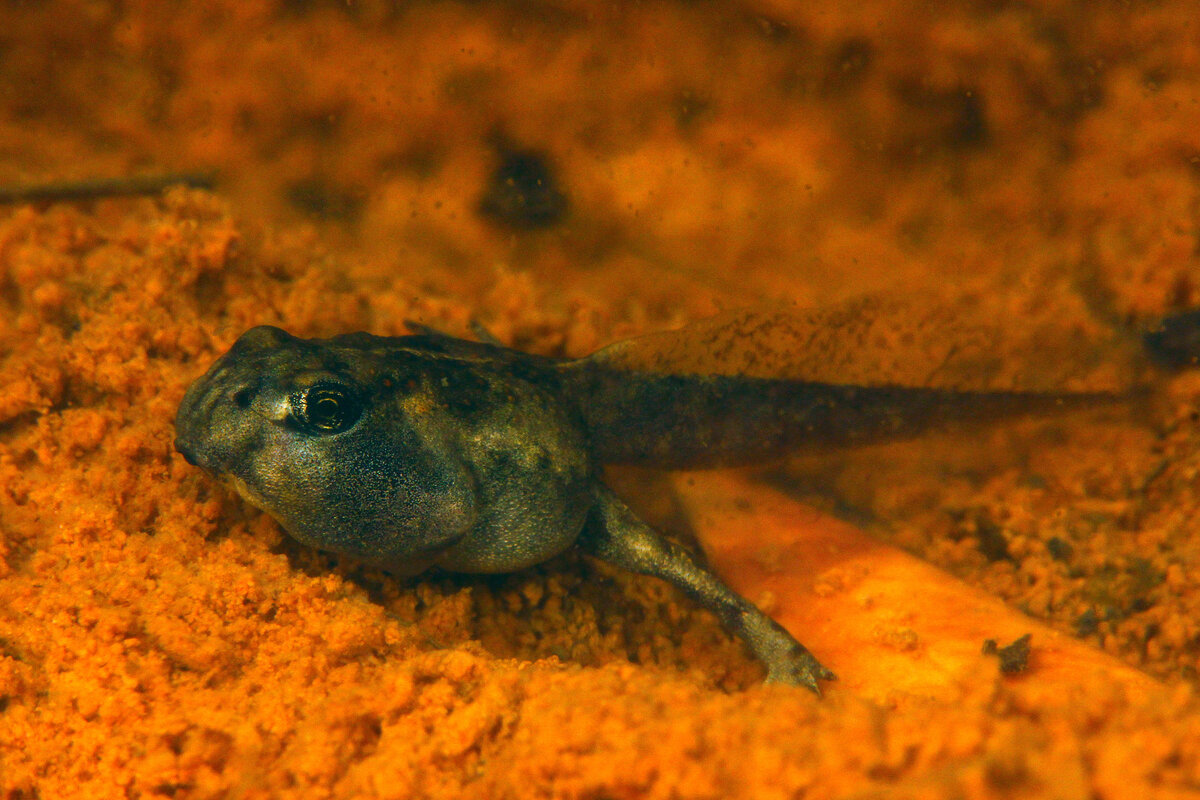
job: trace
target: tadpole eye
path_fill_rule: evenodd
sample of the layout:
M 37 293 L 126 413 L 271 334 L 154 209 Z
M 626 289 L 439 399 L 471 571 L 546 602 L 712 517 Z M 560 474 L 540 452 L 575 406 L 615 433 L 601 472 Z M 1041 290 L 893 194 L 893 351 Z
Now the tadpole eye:
M 293 416 L 302 428 L 312 433 L 323 434 L 338 433 L 351 427 L 361 415 L 362 406 L 357 397 L 349 388 L 339 384 L 326 382 L 316 384 L 291 396 L 290 403 Z

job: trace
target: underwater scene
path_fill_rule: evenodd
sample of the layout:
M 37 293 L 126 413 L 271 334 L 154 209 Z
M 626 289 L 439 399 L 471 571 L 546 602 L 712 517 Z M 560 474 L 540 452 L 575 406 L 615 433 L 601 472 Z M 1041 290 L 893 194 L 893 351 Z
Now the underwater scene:
M 187 3 L 16 0 L 0 5 L 0 800 L 67 798 L 662 798 L 1103 798 L 1200 797 L 1200 21 L 1191 2 L 832 2 L 239 0 Z

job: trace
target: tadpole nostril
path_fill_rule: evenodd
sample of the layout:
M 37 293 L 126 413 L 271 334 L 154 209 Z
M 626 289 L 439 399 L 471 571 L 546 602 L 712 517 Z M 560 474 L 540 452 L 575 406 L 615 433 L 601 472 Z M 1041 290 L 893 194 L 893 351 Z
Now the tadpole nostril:
M 249 408 L 253 400 L 253 390 L 249 387 L 243 387 L 233 394 L 233 400 L 237 407 L 243 410 Z

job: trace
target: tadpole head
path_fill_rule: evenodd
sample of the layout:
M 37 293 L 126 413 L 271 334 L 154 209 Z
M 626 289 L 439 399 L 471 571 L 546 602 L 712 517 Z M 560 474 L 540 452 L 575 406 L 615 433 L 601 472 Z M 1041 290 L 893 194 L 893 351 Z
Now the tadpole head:
M 176 448 L 186 460 L 235 488 L 249 502 L 270 514 L 294 537 L 307 544 L 383 564 L 398 564 L 461 535 L 474 518 L 474 486 L 469 470 L 458 458 L 453 426 L 447 426 L 435 403 L 422 396 L 400 396 L 403 387 L 419 393 L 427 382 L 414 375 L 400 381 L 394 371 L 403 368 L 388 340 L 362 335 L 325 340 L 297 338 L 277 328 L 266 326 L 250 329 L 187 390 L 176 416 Z

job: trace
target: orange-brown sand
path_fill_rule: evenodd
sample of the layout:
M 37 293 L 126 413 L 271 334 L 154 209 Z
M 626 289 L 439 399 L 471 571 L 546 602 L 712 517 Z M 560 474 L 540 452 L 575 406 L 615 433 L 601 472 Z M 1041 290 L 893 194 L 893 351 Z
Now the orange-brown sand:
M 111 6 L 55 0 L 0 9 L 0 184 L 213 168 L 218 192 L 0 208 L 0 798 L 58 797 L 1085 798 L 1185 797 L 1200 791 L 1200 494 L 1200 375 L 1156 376 L 1147 397 L 1128 407 L 972 429 L 869 450 L 798 457 L 758 475 L 610 476 L 632 503 L 673 536 L 695 537 L 716 570 L 785 623 L 842 677 L 823 696 L 760 683 L 761 671 L 713 620 L 667 587 L 569 554 L 521 574 L 486 578 L 434 575 L 403 581 L 310 551 L 172 452 L 172 415 L 185 387 L 248 326 L 270 322 L 305 336 L 359 329 L 394 335 L 412 318 L 459 334 L 476 317 L 507 343 L 564 356 L 731 308 L 830 303 L 861 294 L 919 298 L 923 308 L 962 308 L 1027 332 L 1053 328 L 1112 344 L 1075 354 L 1092 371 L 1160 313 L 1198 304 L 1196 208 L 1200 208 L 1200 30 L 1191 4 L 927 4 L 898 3 L 588 4 L 232 2 Z M 542 152 L 569 205 L 554 226 L 532 230 L 480 214 L 481 199 L 506 146 Z M 982 643 L 1008 644 L 1031 633 L 1026 670 L 1006 676 Z

